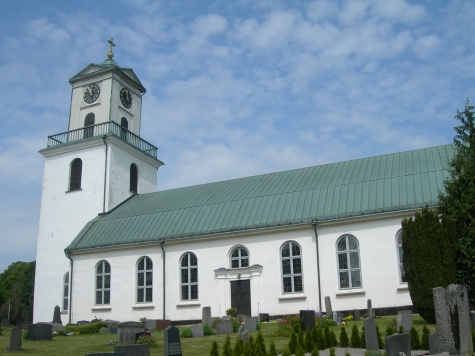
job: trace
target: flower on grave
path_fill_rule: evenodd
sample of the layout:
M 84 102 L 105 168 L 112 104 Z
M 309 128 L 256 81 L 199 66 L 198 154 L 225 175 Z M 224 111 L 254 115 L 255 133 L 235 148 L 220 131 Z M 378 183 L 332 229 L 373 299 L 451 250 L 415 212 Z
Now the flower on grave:
M 78 336 L 79 334 L 80 336 L 80 332 L 75 332 L 74 335 Z
M 344 319 L 348 321 L 353 320 L 353 316 L 351 314 L 346 317 Z
M 341 323 L 342 326 L 348 325 L 350 323 L 346 320 L 342 320 Z

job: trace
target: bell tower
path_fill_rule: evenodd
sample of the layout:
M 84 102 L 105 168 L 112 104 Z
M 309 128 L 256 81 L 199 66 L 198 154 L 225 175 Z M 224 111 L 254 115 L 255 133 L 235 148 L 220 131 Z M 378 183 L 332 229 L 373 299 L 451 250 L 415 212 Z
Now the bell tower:
M 48 136 L 47 147 L 39 151 L 45 158 L 45 163 L 37 248 L 34 311 L 34 322 L 51 322 L 55 305 L 60 305 L 63 322 L 71 319 L 69 280 L 70 272 L 75 262 L 64 255 L 64 250 L 87 223 L 99 214 L 106 214 L 112 209 L 132 196 L 156 191 L 156 171 L 163 163 L 157 157 L 157 148 L 140 137 L 142 96 L 146 90 L 132 69 L 120 67 L 113 59 L 113 38 L 108 41 L 110 48 L 106 60 L 100 64 L 90 64 L 68 80 L 72 87 L 70 114 L 67 131 Z

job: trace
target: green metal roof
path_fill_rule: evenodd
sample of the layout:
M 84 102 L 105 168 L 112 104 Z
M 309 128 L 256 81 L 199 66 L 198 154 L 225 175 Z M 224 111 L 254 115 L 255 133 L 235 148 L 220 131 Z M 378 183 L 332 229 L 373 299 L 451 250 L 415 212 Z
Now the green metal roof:
M 133 196 L 107 214 L 99 216 L 87 224 L 65 251 L 67 253 L 78 250 L 193 237 L 222 233 L 291 225 L 308 224 L 315 219 L 319 221 L 336 220 L 354 217 L 415 209 L 427 205 L 432 206 L 437 204 L 439 191 L 443 190 L 444 179 L 448 177 L 449 164 L 455 152 L 452 144 L 435 147 L 317 166 L 243 178 Z

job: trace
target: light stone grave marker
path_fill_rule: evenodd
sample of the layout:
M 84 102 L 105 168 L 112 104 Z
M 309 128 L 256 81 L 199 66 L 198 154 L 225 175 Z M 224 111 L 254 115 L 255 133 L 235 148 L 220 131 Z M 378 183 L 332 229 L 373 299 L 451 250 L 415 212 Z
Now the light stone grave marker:
M 207 306 L 209 307 L 203 307 L 202 310 L 202 325 L 209 325 L 208 322 L 208 320 L 211 316 L 211 307 Z
M 439 337 L 438 333 L 432 333 L 428 335 L 429 347 L 429 354 L 432 355 L 438 354 L 440 352 L 439 349 Z
M 244 324 L 249 332 L 256 331 L 256 329 L 257 317 L 246 317 L 244 320 Z
M 330 297 L 328 296 L 326 296 L 325 299 L 325 306 L 326 316 L 330 318 L 334 317 L 333 316 L 333 313 L 331 303 Z
M 216 334 L 229 334 L 233 333 L 233 328 L 232 323 L 230 320 L 226 320 L 226 321 L 217 322 L 216 325 Z
M 402 311 L 398 311 L 397 322 L 397 328 L 398 332 L 399 330 L 402 325 L 403 331 L 404 332 L 410 332 L 411 329 L 413 325 L 412 315 L 412 311 L 410 310 L 400 310 Z
M 191 329 L 193 337 L 204 337 L 204 332 L 203 325 L 201 324 L 197 325 L 195 325 L 191 326 Z
M 117 340 L 117 344 L 135 344 L 136 340 L 136 334 L 144 331 L 143 323 L 139 322 L 135 322 L 129 321 L 131 322 L 127 322 L 119 323 L 118 327 Z
M 369 317 L 364 320 L 365 341 L 366 343 L 366 349 L 367 351 L 374 350 L 379 350 L 379 347 L 377 335 L 375 320 L 373 317 Z

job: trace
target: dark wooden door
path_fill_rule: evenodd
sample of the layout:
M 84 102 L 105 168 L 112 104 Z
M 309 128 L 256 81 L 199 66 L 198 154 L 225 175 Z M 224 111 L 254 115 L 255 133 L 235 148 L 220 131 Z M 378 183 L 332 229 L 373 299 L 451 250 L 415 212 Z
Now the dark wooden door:
M 250 280 L 240 280 L 236 281 L 231 281 L 231 307 L 238 309 L 236 315 L 240 314 L 244 314 L 250 316 L 251 316 L 251 303 L 250 284 Z

